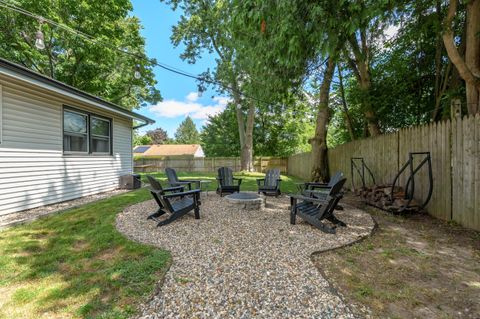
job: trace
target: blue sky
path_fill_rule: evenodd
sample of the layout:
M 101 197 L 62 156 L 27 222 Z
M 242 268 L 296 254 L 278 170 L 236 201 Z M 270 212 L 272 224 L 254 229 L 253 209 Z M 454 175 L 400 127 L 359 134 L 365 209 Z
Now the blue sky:
M 141 128 L 140 134 L 160 126 L 167 131 L 170 137 L 173 137 L 175 130 L 187 115 L 191 115 L 199 130 L 205 122 L 208 115 L 220 112 L 225 106 L 227 102 L 226 98 L 218 96 L 216 92 L 212 90 L 205 91 L 200 98 L 197 93 L 196 80 L 175 74 L 157 67 L 154 71 L 158 82 L 157 87 L 161 92 L 163 100 L 160 104 L 143 107 L 138 112 L 155 120 L 156 124 Z M 215 65 L 213 56 L 207 54 L 194 65 L 189 64 L 181 60 L 179 56 L 183 51 L 183 46 L 174 48 L 170 41 L 172 26 L 176 24 L 181 14 L 178 10 L 173 12 L 169 6 L 157 0 L 132 0 L 134 9 L 132 14 L 139 18 L 143 26 L 142 34 L 146 40 L 146 50 L 149 57 L 154 58 L 163 63 L 193 74 L 198 74 Z

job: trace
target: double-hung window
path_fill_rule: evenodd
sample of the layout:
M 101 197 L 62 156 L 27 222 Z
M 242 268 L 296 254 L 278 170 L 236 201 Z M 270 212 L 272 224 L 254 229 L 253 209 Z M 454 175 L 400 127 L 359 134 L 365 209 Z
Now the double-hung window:
M 64 132 L 63 136 L 64 144 L 64 152 L 81 153 L 88 153 L 88 115 L 74 111 L 68 110 L 64 110 Z
M 109 119 L 85 112 L 65 108 L 63 112 L 63 143 L 64 153 L 70 154 L 74 153 L 97 155 L 110 155 L 111 153 L 112 138 L 111 133 L 111 120 Z
M 111 137 L 110 121 L 106 119 L 101 118 L 94 116 L 90 116 L 91 134 L 91 143 L 92 153 L 110 154 L 110 141 Z

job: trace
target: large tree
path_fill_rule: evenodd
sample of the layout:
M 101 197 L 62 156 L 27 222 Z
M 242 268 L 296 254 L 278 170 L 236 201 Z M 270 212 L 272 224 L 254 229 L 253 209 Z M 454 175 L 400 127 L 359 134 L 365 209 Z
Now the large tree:
M 4 8 L 0 12 L 0 56 L 88 92 L 100 96 L 129 109 L 138 108 L 144 102 L 155 103 L 161 100 L 160 92 L 155 88 L 155 83 L 152 60 L 137 57 L 146 57 L 144 48 L 145 42 L 140 33 L 141 26 L 138 18 L 130 16 L 132 5 L 129 0 L 111 0 L 97 1 L 75 0 L 18 0 L 13 3 L 36 14 L 89 35 L 93 37 L 93 43 L 75 34 L 35 19 Z M 39 29 L 44 33 L 45 48 L 41 51 L 35 47 L 36 33 Z M 122 48 L 133 55 L 121 53 L 115 48 Z M 139 76 L 135 77 L 135 71 L 139 72 Z
M 246 98 L 245 93 L 248 89 L 250 76 L 236 60 L 236 45 L 230 29 L 231 5 L 230 1 L 219 1 L 205 0 L 201 1 L 181 0 L 166 1 L 174 10 L 180 5 L 183 11 L 178 24 L 174 26 L 171 38 L 173 44 L 178 47 L 181 43 L 186 47 L 180 57 L 190 63 L 194 63 L 206 53 L 215 55 L 216 67 L 212 70 L 206 70 L 203 74 L 199 85 L 202 90 L 207 85 L 214 85 L 218 91 L 231 97 L 236 107 L 237 128 L 239 133 L 241 154 L 241 169 L 249 171 L 253 170 L 253 133 L 256 104 L 254 99 Z
M 256 156 L 289 156 L 299 152 L 305 152 L 311 149 L 308 141 L 312 134 L 314 129 L 314 118 L 312 109 L 308 107 L 304 101 L 298 101 L 293 108 L 280 109 L 272 107 L 270 110 L 258 109 L 256 116 L 255 127 L 253 131 L 253 151 Z M 238 147 L 239 139 L 239 133 L 237 129 L 236 112 L 233 105 L 231 105 L 221 113 L 210 117 L 208 121 L 204 126 L 201 134 L 202 146 L 207 156 L 240 156 L 240 150 Z
M 166 144 L 170 141 L 167 131 L 159 127 L 153 130 L 150 130 L 146 132 L 146 136 L 148 136 L 153 144 Z
M 200 136 L 195 124 L 192 119 L 188 116 L 187 116 L 184 121 L 181 122 L 176 131 L 174 135 L 175 137 L 175 143 L 180 144 L 196 144 L 200 143 Z
M 450 0 L 447 15 L 445 19 L 445 30 L 443 34 L 443 40 L 450 59 L 457 69 L 460 75 L 466 84 L 466 100 L 468 112 L 474 114 L 480 112 L 480 0 L 469 0 L 465 1 L 466 11 L 466 20 L 464 28 L 465 36 L 464 42 L 465 48 L 465 53 L 463 57 L 456 45 L 453 23 L 458 10 L 458 0 Z

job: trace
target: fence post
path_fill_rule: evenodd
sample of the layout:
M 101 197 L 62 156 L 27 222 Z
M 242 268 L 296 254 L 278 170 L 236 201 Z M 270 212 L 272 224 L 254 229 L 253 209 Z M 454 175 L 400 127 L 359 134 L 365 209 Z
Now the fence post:
M 462 114 L 461 105 L 461 100 L 457 98 L 458 99 L 452 99 L 451 104 L 451 113 L 450 111 L 451 118 L 452 120 L 457 119 L 461 119 Z

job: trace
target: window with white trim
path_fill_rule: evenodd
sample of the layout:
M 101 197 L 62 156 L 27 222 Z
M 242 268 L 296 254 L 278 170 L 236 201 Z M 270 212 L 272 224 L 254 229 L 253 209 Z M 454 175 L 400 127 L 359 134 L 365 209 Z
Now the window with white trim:
M 111 119 L 106 118 L 85 112 L 69 108 L 65 108 L 63 111 L 63 149 L 65 154 L 81 154 L 104 155 L 111 155 L 111 150 L 112 140 Z

